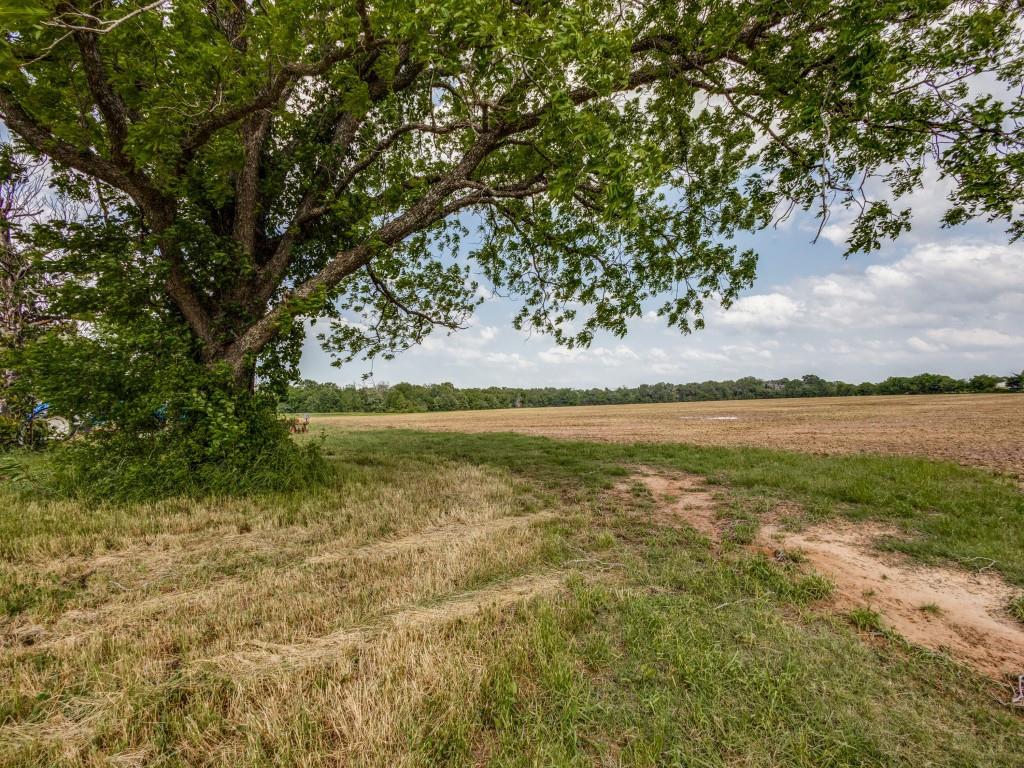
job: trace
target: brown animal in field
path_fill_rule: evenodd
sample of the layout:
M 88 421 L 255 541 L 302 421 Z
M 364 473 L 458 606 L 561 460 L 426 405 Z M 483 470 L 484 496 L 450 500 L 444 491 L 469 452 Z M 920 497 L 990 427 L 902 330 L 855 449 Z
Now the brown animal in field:
M 308 415 L 301 419 L 296 417 L 285 419 L 289 433 L 292 434 L 307 433 L 309 425 L 309 417 Z

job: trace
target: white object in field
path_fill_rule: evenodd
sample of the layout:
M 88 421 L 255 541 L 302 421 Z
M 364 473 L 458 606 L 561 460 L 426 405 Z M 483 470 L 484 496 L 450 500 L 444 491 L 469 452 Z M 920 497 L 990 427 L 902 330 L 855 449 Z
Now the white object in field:
M 679 417 L 679 419 L 684 420 L 722 421 L 735 421 L 740 419 L 736 416 L 698 416 L 684 415 Z
M 48 433 L 52 436 L 58 438 L 64 438 L 71 434 L 71 423 L 66 419 L 59 416 L 44 418 L 41 422 L 47 429 Z

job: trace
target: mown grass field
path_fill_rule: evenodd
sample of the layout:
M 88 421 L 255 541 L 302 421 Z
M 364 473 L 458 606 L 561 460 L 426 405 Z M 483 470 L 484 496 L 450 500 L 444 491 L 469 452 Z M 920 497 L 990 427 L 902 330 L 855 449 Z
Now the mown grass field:
M 1024 712 L 1011 706 L 1008 681 L 989 677 L 944 655 L 908 645 L 870 613 L 833 609 L 830 583 L 795 557 L 780 559 L 746 546 L 759 523 L 783 510 L 806 521 L 878 521 L 905 533 L 884 544 L 916 560 L 995 572 L 1024 593 L 1024 495 L 1013 481 L 979 470 L 914 458 L 812 455 L 759 449 L 565 442 L 523 435 L 331 430 L 322 438 L 335 473 L 329 486 L 292 494 L 112 505 L 37 497 L 30 486 L 0 490 L 0 765 L 291 766 L 1015 766 L 1024 762 Z M 628 479 L 638 466 L 699 476 L 707 482 L 731 532 L 718 542 L 655 511 L 658 500 Z

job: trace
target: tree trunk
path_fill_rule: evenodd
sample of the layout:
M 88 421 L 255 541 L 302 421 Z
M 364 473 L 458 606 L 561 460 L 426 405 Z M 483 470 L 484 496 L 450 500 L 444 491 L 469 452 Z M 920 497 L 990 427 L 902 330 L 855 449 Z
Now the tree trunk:
M 243 354 L 233 348 L 229 348 L 220 355 L 213 358 L 209 363 L 211 367 L 219 365 L 227 365 L 231 373 L 232 380 L 238 389 L 251 393 L 255 392 L 256 375 L 255 366 L 255 354 Z

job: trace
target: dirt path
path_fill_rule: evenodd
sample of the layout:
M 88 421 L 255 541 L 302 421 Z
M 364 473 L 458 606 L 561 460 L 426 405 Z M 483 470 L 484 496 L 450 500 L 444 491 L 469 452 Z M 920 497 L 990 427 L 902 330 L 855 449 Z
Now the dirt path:
M 631 479 L 640 481 L 657 501 L 653 514 L 653 519 L 658 522 L 671 524 L 683 521 L 717 543 L 720 537 L 720 526 L 716 519 L 718 505 L 713 493 L 700 477 L 687 475 L 668 476 L 641 468 Z
M 831 579 L 836 586 L 834 605 L 843 610 L 866 606 L 882 615 L 884 626 L 893 630 L 913 644 L 947 654 L 998 680 L 1024 674 L 1024 626 L 1008 615 L 1007 606 L 1015 591 L 996 574 L 920 565 L 903 556 L 877 551 L 873 545 L 881 537 L 897 535 L 893 530 L 871 524 L 854 525 L 838 520 L 793 533 L 770 524 L 762 528 L 754 547 L 779 556 L 800 554 L 815 570 Z M 714 498 L 698 477 L 682 475 L 667 475 L 643 469 L 632 478 L 643 483 L 658 503 L 658 515 L 662 522 L 678 521 L 691 526 L 718 543 L 724 526 L 717 518 Z
M 1014 591 L 996 574 L 924 566 L 910 562 L 907 558 L 872 550 L 873 541 L 897 532 L 875 526 L 834 524 L 818 526 L 796 533 L 767 528 L 762 533 L 761 541 L 783 551 L 799 551 L 817 571 L 827 576 L 836 584 L 838 605 L 847 609 L 866 605 L 881 614 L 885 624 L 913 644 L 945 652 L 956 658 L 964 660 L 993 677 L 1024 674 L 1024 626 L 1005 615 Z

